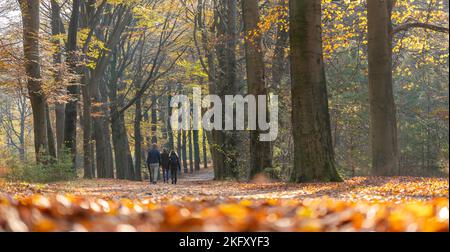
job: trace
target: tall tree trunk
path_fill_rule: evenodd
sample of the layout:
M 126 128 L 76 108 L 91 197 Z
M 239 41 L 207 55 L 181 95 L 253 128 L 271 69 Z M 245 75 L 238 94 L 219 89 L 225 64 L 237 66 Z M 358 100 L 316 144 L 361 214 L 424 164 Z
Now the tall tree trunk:
M 178 130 L 177 133 L 177 153 L 180 159 L 181 162 L 182 159 L 182 144 L 181 140 L 182 136 L 181 130 Z M 178 172 L 181 176 L 181 170 L 180 170 Z M 181 167 L 181 164 L 180 165 Z
M 56 151 L 55 139 L 54 136 L 53 131 L 50 114 L 49 108 L 47 103 L 46 105 L 45 112 L 46 113 L 47 131 L 48 145 L 49 155 L 54 158 L 58 157 L 57 156 Z
M 83 136 L 83 156 L 84 178 L 88 179 L 96 177 L 96 171 L 94 159 L 95 155 L 94 154 L 95 149 L 93 144 L 94 134 L 93 130 L 92 113 L 92 108 L 91 91 L 89 85 L 89 71 L 86 66 L 82 66 L 80 72 L 81 76 L 82 74 L 81 83 L 82 83 L 81 88 L 83 103 L 83 116 L 82 120 Z M 89 23 L 91 22 L 95 11 L 95 0 L 89 0 L 84 2 L 82 9 L 80 24 L 81 28 L 87 28 Z
M 83 99 L 83 119 L 82 123 L 83 127 L 83 146 L 84 178 L 89 179 L 95 177 L 95 172 L 93 168 L 93 157 L 92 152 L 93 154 L 92 137 L 92 128 L 91 105 L 91 99 L 89 87 L 85 84 L 88 78 L 84 75 L 82 79 L 83 84 L 81 88 Z
M 136 99 L 135 108 L 134 130 L 135 144 L 134 152 L 135 158 L 135 177 L 137 181 L 142 181 L 141 169 L 142 163 L 142 136 L 141 132 L 142 110 L 142 103 L 141 98 Z M 139 84 L 138 87 L 139 89 Z
M 181 145 L 182 151 L 182 157 L 183 163 L 184 173 L 188 173 L 187 156 L 187 145 L 186 132 L 185 130 L 181 130 L 182 138 L 182 147 Z
M 256 96 L 263 95 L 267 96 L 268 95 L 265 83 L 265 69 L 260 35 L 250 36 L 245 42 L 247 73 L 248 93 Z M 263 132 L 259 130 L 250 132 L 250 157 L 249 178 L 251 179 L 266 168 L 272 167 L 272 154 L 270 142 L 264 142 L 260 141 L 259 137 Z M 258 28 L 258 24 L 260 20 L 259 8 L 257 0 L 247 0 L 242 2 L 242 7 L 245 35 L 253 34 Z M 258 112 L 256 116 L 258 122 Z M 256 110 L 259 111 L 257 104 Z
M 117 172 L 117 178 L 122 179 L 135 180 L 135 172 L 130 150 L 129 145 L 128 136 L 125 124 L 125 113 L 119 113 L 119 108 L 124 106 L 124 98 L 121 93 L 126 86 L 120 84 L 118 80 L 120 79 L 119 72 L 116 71 L 117 67 L 117 50 L 113 49 L 113 55 L 110 67 L 109 82 L 109 92 L 103 92 L 102 95 L 109 95 L 111 118 L 111 125 L 113 140 L 115 165 Z
M 193 154 L 193 149 L 192 134 L 192 130 L 189 130 L 188 132 L 188 136 L 189 152 L 189 168 L 191 175 L 194 171 L 194 167 Z
M 51 0 L 51 6 L 52 16 L 51 20 L 52 36 L 56 37 L 53 42 L 56 50 L 53 56 L 53 62 L 56 68 L 55 73 L 55 84 L 62 86 L 62 75 L 61 71 L 62 57 L 62 46 L 58 37 L 59 35 L 64 34 L 64 27 L 61 20 L 61 8 L 56 0 Z M 56 136 L 56 147 L 58 155 L 60 155 L 63 148 L 64 140 L 64 129 L 65 107 L 64 103 L 60 102 L 56 102 L 55 107 L 55 114 L 56 130 L 55 128 Z
M 92 176 L 94 178 L 98 178 L 97 170 L 96 155 L 95 136 L 93 121 L 91 116 L 91 138 L 90 151 Z
M 222 99 L 225 95 L 238 94 L 240 86 L 237 80 L 237 61 L 236 50 L 238 37 L 237 24 L 237 17 L 238 13 L 237 0 L 227 0 L 227 27 L 226 31 L 228 40 L 227 39 L 226 56 L 226 71 L 225 86 L 222 93 Z M 237 159 L 238 153 L 238 148 L 240 143 L 240 139 L 237 134 L 239 132 L 232 130 L 234 131 L 221 131 L 219 139 L 222 139 L 224 146 L 225 154 L 223 162 L 225 164 L 222 179 L 233 178 L 233 179 L 238 178 L 238 163 Z
M 213 94 L 220 95 L 222 89 L 224 85 L 226 64 L 226 46 L 223 40 L 227 37 L 226 30 L 226 26 L 224 18 L 225 14 L 223 9 L 226 9 L 226 1 L 215 1 L 214 11 L 215 21 L 217 22 L 216 37 L 218 40 L 223 42 L 216 43 L 215 49 L 217 62 L 217 70 L 215 67 L 215 59 L 211 58 L 208 58 L 208 64 L 210 68 L 210 75 L 216 74 L 210 77 L 215 77 L 214 82 L 210 82 L 210 93 Z M 224 160 L 223 156 L 224 156 L 222 145 L 223 145 L 222 139 L 220 137 L 220 132 L 216 130 L 212 130 L 209 135 L 211 135 L 209 139 L 211 148 L 211 153 L 214 171 L 214 179 L 219 180 L 223 179 L 223 172 L 225 165 L 223 161 Z
M 65 113 L 65 122 L 64 139 L 66 148 L 70 151 L 73 157 L 73 167 L 75 170 L 75 163 L 77 151 L 76 147 L 77 145 L 76 123 L 77 121 L 77 107 L 79 96 L 79 85 L 77 81 L 73 80 L 68 88 L 68 95 L 70 95 L 70 101 L 66 104 Z M 68 55 L 69 69 L 72 74 L 77 74 L 77 41 L 78 25 L 80 9 L 80 0 L 73 0 L 72 11 L 68 32 L 67 53 Z
M 114 170 L 113 153 L 112 145 L 111 140 L 111 135 L 112 137 L 109 120 L 107 119 L 111 118 L 109 116 L 101 119 L 101 123 L 102 133 L 105 140 L 105 144 L 106 160 L 105 164 L 106 164 L 105 168 L 107 178 L 115 178 Z M 106 113 L 107 108 L 103 108 L 104 112 L 102 113 L 106 114 L 107 112 Z
M 125 125 L 125 119 L 123 114 L 118 115 L 116 110 L 115 112 L 113 109 L 112 113 L 117 115 L 113 116 L 111 123 L 113 139 L 115 162 L 117 173 L 117 178 L 122 179 L 134 180 L 134 167 L 129 165 L 129 156 L 131 153 L 129 148 L 129 144 L 126 130 Z
M 152 103 L 151 114 L 151 134 L 152 136 L 151 143 L 158 143 L 157 132 L 158 115 L 157 112 L 157 97 L 156 95 L 152 95 L 151 99 Z
M 122 179 L 135 180 L 135 174 L 134 165 L 132 160 L 131 153 L 129 146 L 128 135 L 126 130 L 125 121 L 125 117 L 124 113 L 119 113 L 117 109 L 117 104 L 123 104 L 119 100 L 124 99 L 121 97 L 117 97 L 117 91 L 112 91 L 113 95 L 111 97 L 111 124 L 113 140 L 114 149 L 115 165 L 117 172 L 117 178 Z
M 392 34 L 391 13 L 393 1 L 389 0 L 373 0 L 367 2 L 368 14 L 368 49 L 369 71 L 369 91 L 371 128 L 370 133 L 372 157 L 372 175 L 385 176 L 395 175 L 398 171 L 398 151 L 397 132 L 396 111 L 393 93 L 392 66 Z
M 208 43 L 208 28 L 204 20 L 205 16 L 205 5 L 203 0 L 198 0 L 198 12 L 199 14 L 197 19 L 198 25 L 201 30 L 201 37 L 202 47 L 206 54 L 206 59 L 208 74 L 208 86 L 210 94 L 217 94 L 216 90 L 217 74 L 215 62 L 215 56 L 213 50 L 210 50 Z M 204 167 L 207 168 L 207 141 L 214 143 L 213 132 L 207 132 L 203 131 L 203 155 Z M 211 156 L 214 165 L 218 162 L 214 157 L 213 153 L 217 152 L 215 148 L 210 148 Z M 217 26 L 213 25 L 209 28 L 209 32 L 213 34 L 216 32 L 216 27 Z M 219 15 L 218 16 L 217 8 L 214 8 L 214 18 L 217 19 Z M 206 109 L 202 112 L 206 111 Z M 217 2 L 214 3 L 217 4 Z
M 272 61 L 272 66 L 271 71 L 272 79 L 271 88 L 277 93 L 279 94 L 283 75 L 285 72 L 286 63 L 285 56 L 286 58 L 285 52 L 286 46 L 287 48 L 287 43 L 289 36 L 288 32 L 282 27 L 277 27 L 276 41 L 275 46 L 274 53 Z M 279 0 L 278 4 L 282 7 L 286 7 L 286 0 Z
M 91 75 L 88 83 L 93 101 L 92 112 L 92 116 L 94 128 L 94 134 L 96 142 L 97 171 L 99 172 L 98 176 L 104 178 L 114 178 L 114 169 L 110 136 L 108 107 L 106 106 L 107 99 L 105 79 L 105 73 L 109 64 L 112 54 L 109 50 L 104 50 Z M 131 20 L 131 12 L 129 8 L 124 7 L 119 9 L 118 13 L 121 17 L 115 25 L 114 23 L 114 29 L 111 33 L 106 42 L 106 48 L 114 48 L 118 43 L 127 26 Z
M 216 48 L 219 68 L 216 85 L 215 90 L 222 100 L 225 101 L 225 95 L 233 95 L 239 92 L 238 82 L 236 81 L 237 77 L 236 43 L 237 41 L 237 0 L 227 0 L 220 3 L 221 7 L 220 13 L 215 14 L 219 16 L 218 31 L 217 35 L 221 40 L 225 39 L 225 43 L 217 43 Z M 237 158 L 238 154 L 239 138 L 236 131 L 219 131 L 213 130 L 212 134 L 214 153 L 213 153 L 215 177 L 216 180 L 222 180 L 230 178 L 237 178 L 239 174 Z M 222 118 L 225 118 L 225 105 L 223 101 L 223 110 Z
M 130 149 L 130 145 L 128 136 L 127 133 L 125 139 L 125 143 L 127 154 L 128 170 L 129 168 L 127 175 L 128 173 L 128 180 L 136 181 L 136 171 L 134 166 L 133 157 Z M 123 124 L 123 128 L 125 132 L 126 133 L 126 129 L 125 124 Z
M 180 136 L 182 135 L 181 130 L 178 130 L 177 135 L 177 153 L 181 158 L 181 151 L 182 147 L 181 140 L 182 137 Z
M 39 10 L 40 0 L 19 0 L 22 15 L 23 27 L 23 43 L 25 62 L 25 68 L 27 76 L 27 86 L 31 103 L 33 116 L 34 138 L 35 151 L 37 163 L 38 162 L 42 161 L 42 155 L 48 152 L 47 126 L 46 115 L 46 99 L 42 88 L 40 68 L 39 37 L 39 27 L 40 21 Z
M 228 36 L 227 37 L 226 57 L 227 61 L 226 74 L 227 72 L 227 86 L 230 91 L 237 91 L 238 87 L 237 78 L 237 63 L 236 54 L 237 38 L 238 40 L 237 33 L 237 0 L 227 0 L 226 12 L 227 10 L 227 27 L 226 32 Z
M 193 130 L 193 140 L 194 158 L 194 167 L 196 171 L 199 171 L 200 169 L 200 155 L 199 138 L 199 130 Z
M 168 133 L 167 130 L 168 130 L 166 122 L 168 121 L 167 116 L 167 114 L 168 108 L 166 107 L 168 103 L 167 102 L 168 97 L 166 95 L 162 95 L 158 101 L 159 113 L 159 118 L 161 126 L 161 130 L 162 136 L 160 137 L 164 140 L 162 141 L 160 141 L 165 143 L 164 148 L 167 148 Z
M 171 123 L 172 112 L 172 108 L 170 105 L 172 99 L 172 95 L 170 94 L 170 90 L 169 88 L 168 105 L 167 103 L 168 109 L 168 117 L 166 122 L 167 126 L 168 141 L 168 145 L 169 151 L 174 150 L 174 140 L 173 131 Z
M 93 117 L 93 131 L 95 142 L 95 151 L 96 169 L 97 177 L 100 178 L 107 178 L 106 173 L 106 152 L 104 148 L 106 144 L 105 143 L 104 135 L 103 134 L 101 124 L 101 120 L 98 118 Z M 95 109 L 93 109 L 94 113 Z
M 56 147 L 58 156 L 62 154 L 61 153 L 64 147 L 64 131 L 65 125 L 64 127 L 65 117 L 65 104 L 61 103 L 56 103 L 55 106 L 55 117 L 56 123 L 55 127 L 56 137 Z
M 208 167 L 207 149 L 207 136 L 205 131 L 202 131 L 202 148 L 203 162 L 204 168 L 207 169 Z
M 290 178 L 294 182 L 327 181 L 341 181 L 335 167 L 334 153 L 332 143 L 327 91 L 322 49 L 321 18 L 321 0 L 302 1 L 290 0 L 290 27 L 291 49 L 291 71 L 292 85 L 291 89 L 292 101 L 292 124 L 294 139 L 294 168 Z
M 112 155 L 112 151 L 110 138 L 109 121 L 109 115 L 106 103 L 107 99 L 104 94 L 100 94 L 100 90 L 105 91 L 106 86 L 103 79 L 99 79 L 100 84 L 94 84 L 91 77 L 90 86 L 90 91 L 96 106 L 92 106 L 92 117 L 94 128 L 94 132 L 96 155 L 96 159 L 97 173 L 99 178 L 114 178 Z
M 25 136 L 26 118 L 27 102 L 25 97 L 21 96 L 23 97 L 20 97 L 20 123 L 19 142 L 19 156 L 21 161 L 25 161 L 26 160 L 25 149 Z
M 111 132 L 110 123 L 111 113 L 108 106 L 108 96 L 107 92 L 106 81 L 102 81 L 100 84 L 100 102 L 101 114 L 105 116 L 100 117 L 100 122 L 104 141 L 105 147 L 104 145 L 105 157 L 106 157 L 105 162 L 105 166 L 106 178 L 114 178 L 114 171 L 113 152 L 111 140 L 111 136 L 112 136 Z

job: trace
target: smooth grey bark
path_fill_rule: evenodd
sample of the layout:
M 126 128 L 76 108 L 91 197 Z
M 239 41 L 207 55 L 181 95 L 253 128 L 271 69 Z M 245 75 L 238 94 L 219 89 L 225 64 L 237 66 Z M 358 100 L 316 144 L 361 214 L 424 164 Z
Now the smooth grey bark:
M 393 1 L 389 0 L 375 0 L 367 2 L 368 20 L 368 50 L 369 72 L 369 82 L 370 124 L 370 133 L 372 157 L 372 175 L 383 176 L 390 176 L 398 173 L 398 148 L 396 111 L 393 93 L 392 66 L 392 34 L 391 13 Z

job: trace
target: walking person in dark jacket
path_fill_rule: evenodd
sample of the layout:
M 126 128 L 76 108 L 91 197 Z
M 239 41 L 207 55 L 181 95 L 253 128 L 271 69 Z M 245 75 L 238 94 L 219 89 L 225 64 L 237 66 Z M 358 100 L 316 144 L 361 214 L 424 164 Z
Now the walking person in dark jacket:
M 169 159 L 169 152 L 164 148 L 162 153 L 161 154 L 161 160 L 162 164 L 163 176 L 164 183 L 169 183 L 169 173 L 170 169 L 169 164 L 170 160 Z
M 171 175 L 172 184 L 176 184 L 177 182 L 177 178 L 178 170 L 182 169 L 181 168 L 180 161 L 178 155 L 172 150 L 170 154 L 169 161 L 169 163 Z
M 159 168 L 161 165 L 161 156 L 156 144 L 152 144 L 152 149 L 148 152 L 147 161 L 147 166 L 149 170 L 150 176 L 150 183 L 156 184 L 157 182 L 158 177 L 159 173 Z

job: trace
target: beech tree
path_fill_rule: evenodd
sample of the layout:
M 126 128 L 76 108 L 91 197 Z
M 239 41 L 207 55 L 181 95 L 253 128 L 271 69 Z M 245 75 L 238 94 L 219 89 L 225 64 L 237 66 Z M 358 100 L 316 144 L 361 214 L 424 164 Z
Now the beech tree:
M 252 36 L 252 34 L 258 34 L 257 31 L 260 20 L 259 8 L 257 0 L 249 0 L 245 1 L 242 1 L 242 10 L 244 25 L 244 30 L 246 34 L 245 47 L 246 56 L 247 78 L 248 93 L 256 96 L 261 95 L 268 95 L 265 81 L 266 81 L 264 61 L 264 57 L 261 44 L 261 35 Z M 265 169 L 266 168 L 272 168 L 272 154 L 270 142 L 264 142 L 260 141 L 259 136 L 262 132 L 258 130 L 250 132 L 250 158 L 249 177 L 251 178 Z
M 382 176 L 398 174 L 398 149 L 396 112 L 393 91 L 392 68 L 392 31 L 391 14 L 393 6 L 393 0 L 384 1 L 375 0 L 373 1 L 368 1 L 368 44 L 369 72 L 369 92 L 371 123 L 370 135 L 371 139 L 372 163 L 372 174 Z
M 46 98 L 42 87 L 40 65 L 39 36 L 40 14 L 40 0 L 19 0 L 22 17 L 23 27 L 23 45 L 25 60 L 25 66 L 27 77 L 27 86 L 30 98 L 33 114 L 34 140 L 36 160 L 38 161 L 42 161 L 42 155 L 48 154 L 47 122 L 46 109 Z
M 76 126 L 78 111 L 77 105 L 79 98 L 79 85 L 77 80 L 73 80 L 71 84 L 68 88 L 68 93 L 71 97 L 65 108 L 64 139 L 66 148 L 70 151 L 73 156 L 74 162 L 73 161 L 75 169 L 75 160 L 77 153 L 76 149 L 77 137 Z M 73 74 L 77 74 L 77 38 L 79 21 L 80 5 L 80 0 L 74 0 L 72 7 L 71 19 L 70 20 L 68 32 L 67 53 L 68 62 L 70 70 Z
M 321 19 L 321 0 L 301 1 L 291 0 L 289 5 L 290 19 L 291 76 L 292 84 L 291 90 L 292 100 L 292 124 L 294 139 L 294 166 L 290 181 L 297 182 L 326 181 L 341 181 L 336 169 L 331 133 L 326 81 L 323 58 Z
M 84 178 L 114 178 L 132 180 L 146 179 L 148 174 L 145 164 L 146 152 L 155 141 L 159 148 L 176 149 L 188 173 L 197 173 L 201 167 L 214 169 L 215 180 L 253 180 L 260 172 L 274 180 L 290 180 L 294 182 L 338 181 L 342 178 L 369 175 L 390 176 L 394 175 L 437 176 L 444 174 L 448 160 L 448 99 L 446 82 L 448 77 L 448 3 L 441 1 L 367 1 L 366 5 L 358 1 L 313 1 L 201 0 L 179 1 L 144 0 L 76 0 L 62 1 L 54 0 L 28 1 L 7 0 L 0 3 L 0 112 L 7 117 L 0 121 L 0 155 L 16 155 L 26 162 L 29 150 L 34 149 L 39 166 L 48 164 L 42 157 L 50 158 L 49 166 L 62 167 L 67 164 L 63 149 L 67 148 L 72 157 L 72 168 L 82 168 Z M 194 87 L 200 87 L 203 95 L 217 95 L 224 101 L 227 95 L 278 95 L 278 138 L 272 142 L 261 142 L 259 136 L 268 132 L 258 130 L 191 130 L 179 131 L 170 124 L 170 119 L 179 109 L 169 107 L 172 98 L 180 94 L 189 96 Z M 9 103 L 9 95 L 20 96 L 20 106 Z M 33 120 L 27 120 L 23 108 L 32 108 Z M 19 9 L 23 19 L 13 23 Z M 210 108 L 206 104 L 200 111 L 204 115 Z M 222 117 L 226 112 L 223 101 Z M 188 115 L 192 126 L 193 115 Z

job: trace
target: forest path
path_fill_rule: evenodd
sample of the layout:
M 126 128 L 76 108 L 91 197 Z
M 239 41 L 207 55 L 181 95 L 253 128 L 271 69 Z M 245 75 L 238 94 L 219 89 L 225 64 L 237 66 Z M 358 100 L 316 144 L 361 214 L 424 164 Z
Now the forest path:
M 199 171 L 195 171 L 194 173 L 183 174 L 180 178 L 180 181 L 193 182 L 210 181 L 214 179 L 214 172 L 212 168 L 208 168 L 206 169 L 200 169 Z
M 141 200 L 150 198 L 155 201 L 173 201 L 182 200 L 186 198 L 207 199 L 222 199 L 226 198 L 243 199 L 306 199 L 326 197 L 334 199 L 354 202 L 363 201 L 401 202 L 411 200 L 430 200 L 436 198 L 448 198 L 448 179 L 442 178 L 423 178 L 401 177 L 386 178 L 376 177 L 358 177 L 347 180 L 343 183 L 317 183 L 295 184 L 280 182 L 257 182 L 213 181 L 213 168 L 201 170 L 193 174 L 183 174 L 177 185 L 165 184 L 160 181 L 155 185 L 150 184 L 148 180 L 140 182 L 134 181 L 107 179 L 97 179 L 91 180 L 79 179 L 74 181 L 45 184 L 13 183 L 0 179 L 0 196 L 3 194 L 21 196 L 29 196 L 35 194 L 49 195 L 60 194 L 66 194 L 107 199 L 119 199 L 124 198 Z
M 145 180 L 141 182 L 109 179 L 80 180 L 47 184 L 12 183 L 0 179 L 0 230 L 13 231 L 126 231 L 261 231 L 440 231 L 448 232 L 448 179 L 396 177 L 392 178 L 362 177 L 347 180 L 343 183 L 326 183 L 292 184 L 280 182 L 248 183 L 232 181 L 211 181 L 212 170 L 204 170 L 193 174 L 186 174 L 177 185 L 159 183 L 154 185 Z

